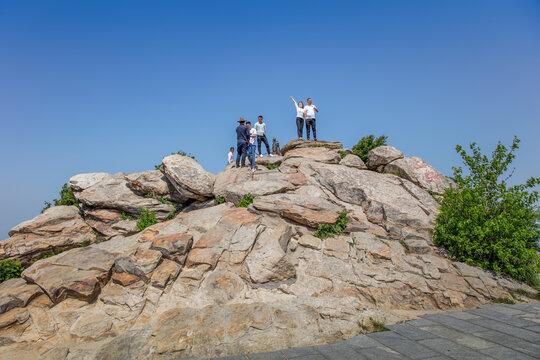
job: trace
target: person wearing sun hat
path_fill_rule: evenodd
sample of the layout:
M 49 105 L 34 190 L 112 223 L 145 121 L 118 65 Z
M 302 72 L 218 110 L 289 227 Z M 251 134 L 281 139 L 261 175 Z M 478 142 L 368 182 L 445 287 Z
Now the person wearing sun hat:
M 237 139 L 237 148 L 236 167 L 240 167 L 240 165 L 245 168 L 245 160 L 247 153 L 247 148 L 250 137 L 250 132 L 248 128 L 245 124 L 245 118 L 241 117 L 238 121 L 239 124 L 236 129 Z

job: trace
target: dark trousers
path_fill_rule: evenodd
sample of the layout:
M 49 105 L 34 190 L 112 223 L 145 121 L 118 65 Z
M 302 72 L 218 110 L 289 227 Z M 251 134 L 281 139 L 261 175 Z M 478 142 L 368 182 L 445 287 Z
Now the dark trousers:
M 298 138 L 302 138 L 303 137 L 303 133 L 304 119 L 300 117 L 298 117 L 296 118 L 296 122 Z
M 237 149 L 236 166 L 239 167 L 241 162 L 242 167 L 243 166 L 245 166 L 245 160 L 247 153 L 247 143 L 245 142 L 238 142 L 237 145 Z
M 308 141 L 310 138 L 310 128 L 312 129 L 313 133 L 314 140 L 317 140 L 316 131 L 316 119 L 314 118 L 312 119 L 306 119 L 306 129 L 307 137 Z
M 258 152 L 260 156 L 261 154 L 261 142 L 264 142 L 268 155 L 270 155 L 270 149 L 268 141 L 265 134 L 263 135 L 257 135 L 258 147 Z

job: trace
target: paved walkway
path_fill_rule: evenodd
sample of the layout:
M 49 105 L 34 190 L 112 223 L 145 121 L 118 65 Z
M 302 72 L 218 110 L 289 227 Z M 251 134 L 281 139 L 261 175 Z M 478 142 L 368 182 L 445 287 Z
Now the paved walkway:
M 506 360 L 525 359 L 540 359 L 540 302 L 526 304 L 489 306 L 469 311 L 455 311 L 423 316 L 419 319 L 400 324 L 387 326 L 392 330 L 357 336 L 341 343 L 284 350 L 280 351 L 221 358 L 219 360 L 281 360 L 285 359 L 304 360 L 326 360 L 375 359 L 379 360 L 392 359 L 428 359 L 432 360 L 453 359 L 502 359 Z

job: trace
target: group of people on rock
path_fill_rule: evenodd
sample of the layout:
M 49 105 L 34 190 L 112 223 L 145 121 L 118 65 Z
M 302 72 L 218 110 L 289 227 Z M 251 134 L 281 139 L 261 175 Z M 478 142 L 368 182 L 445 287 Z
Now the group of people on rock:
M 245 167 L 245 158 L 248 157 L 252 172 L 258 168 L 255 163 L 256 151 L 257 146 L 259 158 L 263 156 L 261 147 L 264 142 L 268 156 L 275 156 L 271 153 L 266 134 L 266 125 L 263 121 L 263 116 L 259 114 L 258 120 L 253 127 L 250 121 L 246 121 L 242 116 L 238 122 L 239 124 L 236 129 L 237 143 L 237 151 L 236 162 L 234 159 L 234 147 L 231 147 L 228 156 L 228 164 L 236 163 L 236 167 Z M 314 140 L 317 140 L 316 131 L 316 119 L 315 115 L 318 111 L 317 107 L 312 104 L 312 99 L 308 98 L 305 107 L 302 101 L 297 103 L 291 95 L 290 99 L 294 102 L 296 110 L 296 118 L 297 134 L 299 139 L 303 139 L 303 132 L 304 120 L 306 125 L 306 139 L 310 141 L 310 130 L 312 130 Z

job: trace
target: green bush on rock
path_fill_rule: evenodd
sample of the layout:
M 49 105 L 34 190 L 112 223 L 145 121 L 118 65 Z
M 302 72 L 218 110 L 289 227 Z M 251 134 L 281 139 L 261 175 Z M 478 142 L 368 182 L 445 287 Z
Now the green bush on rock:
M 45 207 L 41 210 L 42 214 L 44 211 L 48 209 L 52 206 L 77 206 L 78 208 L 78 205 L 72 190 L 70 186 L 66 183 L 62 186 L 62 188 L 59 194 L 60 194 L 60 199 L 53 199 L 52 203 L 45 201 Z
M 347 226 L 348 222 L 347 211 L 338 212 L 339 216 L 337 220 L 334 224 L 319 224 L 314 236 L 323 239 L 343 234 L 343 233 Z
M 442 196 L 440 212 L 436 219 L 436 224 L 433 234 L 434 244 L 445 247 L 456 260 L 487 269 L 508 274 L 514 278 L 535 285 L 538 281 L 537 277 L 540 270 L 540 263 L 537 251 L 540 234 L 540 215 L 536 203 L 538 199 L 538 191 L 527 191 L 540 183 L 540 178 L 531 178 L 521 185 L 508 186 L 507 181 L 513 172 L 503 179 L 500 178 L 508 172 L 508 168 L 515 156 L 514 152 L 518 149 L 519 139 L 515 136 L 510 150 L 499 142 L 491 157 L 482 154 L 480 148 L 474 143 L 470 144 L 471 156 L 459 144 L 456 148 L 470 174 L 464 175 L 461 167 L 453 168 L 457 188 L 448 188 Z
M 21 274 L 24 269 L 19 260 L 15 259 L 16 260 L 9 259 L 0 261 L 0 282 L 2 282 L 14 278 L 18 278 Z
M 368 155 L 371 150 L 377 147 L 387 145 L 385 141 L 389 138 L 383 135 L 375 139 L 374 135 L 370 135 L 364 137 L 351 149 L 353 154 L 359 156 L 365 164 L 368 164 Z
M 253 203 L 253 197 L 251 193 L 249 193 L 246 195 L 238 202 L 237 207 L 246 207 L 246 208 L 251 204 Z
M 151 211 L 151 213 L 148 208 L 143 211 L 142 207 L 141 209 L 140 207 L 141 213 L 136 225 L 138 230 L 144 230 L 144 229 L 157 223 L 157 220 L 155 215 L 155 211 Z

